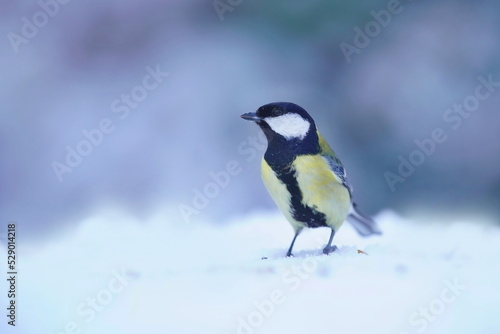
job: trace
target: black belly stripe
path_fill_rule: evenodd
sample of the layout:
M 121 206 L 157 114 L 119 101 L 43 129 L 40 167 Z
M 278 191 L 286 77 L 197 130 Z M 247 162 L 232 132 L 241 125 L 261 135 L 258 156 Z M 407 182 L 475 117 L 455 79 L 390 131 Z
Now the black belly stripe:
M 268 148 L 264 156 L 264 158 L 268 164 L 275 173 L 279 180 L 285 184 L 291 196 L 291 213 L 293 218 L 311 228 L 327 226 L 326 221 L 326 215 L 306 205 L 302 204 L 303 196 L 298 184 L 293 167 L 293 162 L 298 155 L 312 155 L 320 153 L 317 134 L 315 128 L 312 129 L 304 140 L 294 139 L 288 140 L 280 135 L 273 132 L 270 128 L 263 126 L 263 130 L 267 137 L 269 142 Z
M 291 168 L 281 169 L 281 172 L 276 173 L 277 177 L 286 185 L 287 189 L 291 195 L 291 201 L 292 215 L 294 219 L 305 224 L 308 228 L 326 227 L 326 215 L 302 203 L 303 195 L 299 187 L 298 182 L 295 176 L 295 171 Z

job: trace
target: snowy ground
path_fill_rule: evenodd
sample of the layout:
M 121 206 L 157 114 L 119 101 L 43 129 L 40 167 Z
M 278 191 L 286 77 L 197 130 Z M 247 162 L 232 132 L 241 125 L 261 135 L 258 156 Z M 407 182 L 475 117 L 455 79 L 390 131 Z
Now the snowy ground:
M 85 220 L 79 228 L 44 245 L 25 247 L 20 262 L 18 316 L 16 329 L 6 325 L 5 314 L 0 326 L 2 333 L 44 334 L 75 333 L 109 334 L 148 333 L 202 334 L 265 333 L 395 333 L 454 333 L 489 334 L 500 333 L 500 228 L 461 222 L 450 225 L 420 224 L 402 219 L 390 212 L 383 212 L 376 217 L 385 235 L 363 240 L 346 224 L 337 235 L 335 241 L 340 250 L 329 256 L 320 255 L 328 236 L 328 229 L 307 230 L 296 242 L 295 258 L 283 258 L 292 236 L 292 231 L 281 214 L 261 214 L 241 219 L 222 227 L 201 223 L 176 225 L 158 217 L 146 222 L 137 222 L 116 214 L 105 214 Z M 1 291 L 2 313 L 5 313 L 5 292 Z M 3 246 L 0 259 L 6 258 Z

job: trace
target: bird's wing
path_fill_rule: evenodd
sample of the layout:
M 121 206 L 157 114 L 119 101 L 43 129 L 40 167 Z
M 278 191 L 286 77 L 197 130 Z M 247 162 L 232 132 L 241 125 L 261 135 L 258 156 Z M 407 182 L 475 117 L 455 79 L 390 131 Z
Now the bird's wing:
M 320 154 L 329 164 L 331 170 L 338 180 L 348 189 L 351 200 L 351 205 L 347 219 L 355 229 L 361 236 L 367 236 L 375 234 L 381 234 L 380 229 L 375 221 L 369 216 L 360 211 L 356 203 L 352 201 L 352 187 L 347 177 L 345 169 L 340 160 L 335 153 L 330 147 L 324 138 L 318 133 L 320 148 Z
M 350 197 L 352 197 L 352 187 L 347 177 L 346 171 L 342 164 L 340 160 L 335 153 L 331 148 L 323 137 L 318 133 L 320 149 L 320 154 L 328 163 L 332 172 L 333 172 L 338 181 L 344 185 L 348 189 Z

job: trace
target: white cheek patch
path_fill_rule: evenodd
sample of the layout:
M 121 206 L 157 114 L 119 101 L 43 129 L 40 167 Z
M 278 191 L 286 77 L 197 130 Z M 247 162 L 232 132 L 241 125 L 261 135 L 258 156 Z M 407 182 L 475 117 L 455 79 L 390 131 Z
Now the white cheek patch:
M 310 127 L 310 123 L 297 114 L 286 114 L 276 117 L 268 117 L 264 119 L 266 123 L 270 126 L 273 131 L 281 135 L 287 139 L 291 139 L 295 138 L 304 139 L 308 132 Z

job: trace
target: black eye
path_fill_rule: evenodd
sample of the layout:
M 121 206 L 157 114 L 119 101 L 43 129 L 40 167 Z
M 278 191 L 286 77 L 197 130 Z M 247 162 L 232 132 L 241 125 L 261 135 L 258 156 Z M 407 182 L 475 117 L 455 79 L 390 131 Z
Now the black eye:
M 277 117 L 282 115 L 283 113 L 284 112 L 280 109 L 278 108 L 274 108 L 276 109 L 273 109 L 272 114 L 273 117 Z

